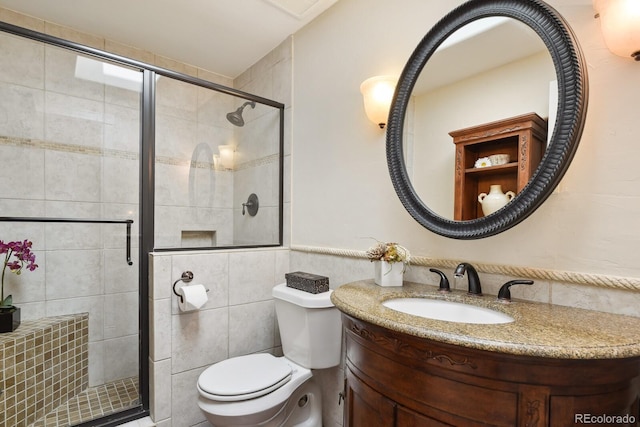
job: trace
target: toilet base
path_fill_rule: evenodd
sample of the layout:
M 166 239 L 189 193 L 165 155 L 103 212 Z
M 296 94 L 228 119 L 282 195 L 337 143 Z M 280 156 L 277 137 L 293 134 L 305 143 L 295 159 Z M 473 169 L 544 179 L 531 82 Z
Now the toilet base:
M 255 413 L 236 416 L 228 416 L 204 412 L 207 419 L 214 427 L 249 427 L 253 426 L 266 427 L 322 427 L 322 400 L 320 388 L 312 376 L 293 391 L 289 399 L 275 407 L 264 410 L 259 413 Z M 206 404 L 207 400 L 200 396 L 199 403 Z
M 311 378 L 294 392 L 291 398 L 286 405 L 292 405 L 293 409 L 286 420 L 281 427 L 322 427 L 322 393 L 320 388 L 313 378 Z

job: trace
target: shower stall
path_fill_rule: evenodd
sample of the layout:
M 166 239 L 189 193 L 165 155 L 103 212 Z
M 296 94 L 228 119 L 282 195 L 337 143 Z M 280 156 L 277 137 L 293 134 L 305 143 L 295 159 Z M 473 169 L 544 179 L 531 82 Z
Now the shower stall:
M 32 241 L 38 269 L 5 277 L 5 294 L 13 294 L 13 304 L 21 308 L 22 324 L 13 332 L 0 335 L 0 426 L 114 425 L 149 414 L 148 345 L 148 254 L 152 251 L 182 251 L 219 248 L 277 246 L 282 244 L 283 105 L 267 99 L 0 22 L 0 216 L 0 241 Z

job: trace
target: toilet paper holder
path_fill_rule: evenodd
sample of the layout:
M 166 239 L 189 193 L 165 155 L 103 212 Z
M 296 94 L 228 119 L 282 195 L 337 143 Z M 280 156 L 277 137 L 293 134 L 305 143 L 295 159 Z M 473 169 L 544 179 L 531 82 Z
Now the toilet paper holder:
M 182 274 L 180 279 L 176 280 L 173 284 L 173 293 L 180 298 L 180 303 L 184 302 L 183 300 L 183 296 L 179 294 L 176 290 L 176 285 L 180 282 L 188 283 L 192 281 L 194 277 L 193 273 L 190 271 L 184 271 Z M 209 289 L 206 289 L 206 292 L 209 292 Z

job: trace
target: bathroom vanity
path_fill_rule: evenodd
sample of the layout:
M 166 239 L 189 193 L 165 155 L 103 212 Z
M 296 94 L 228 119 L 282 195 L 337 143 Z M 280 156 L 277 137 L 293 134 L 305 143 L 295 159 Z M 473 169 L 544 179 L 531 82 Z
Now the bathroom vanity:
M 599 425 L 638 425 L 640 386 L 640 318 L 533 302 L 515 301 L 510 304 L 498 303 L 495 296 L 469 296 L 460 291 L 442 295 L 435 287 L 405 282 L 404 287 L 386 288 L 376 286 L 371 279 L 342 286 L 333 293 L 332 300 L 341 311 L 346 338 L 346 393 L 345 426 L 498 426 L 557 427 L 593 423 L 595 417 L 606 416 Z M 442 299 L 489 308 L 512 316 L 514 322 L 499 324 L 475 324 L 440 321 L 407 314 L 384 307 L 382 301 L 405 297 Z

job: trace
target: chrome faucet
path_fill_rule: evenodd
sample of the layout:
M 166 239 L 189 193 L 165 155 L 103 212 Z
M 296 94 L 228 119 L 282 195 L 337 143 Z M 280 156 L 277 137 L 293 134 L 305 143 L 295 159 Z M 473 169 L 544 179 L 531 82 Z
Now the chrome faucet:
M 468 281 L 468 293 L 474 295 L 482 295 L 480 280 L 476 270 L 471 264 L 464 262 L 458 265 L 455 270 L 454 276 L 458 278 L 463 277 L 465 273 L 467 273 Z

